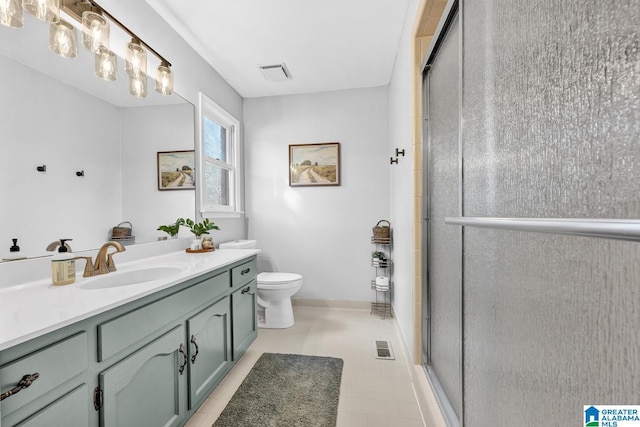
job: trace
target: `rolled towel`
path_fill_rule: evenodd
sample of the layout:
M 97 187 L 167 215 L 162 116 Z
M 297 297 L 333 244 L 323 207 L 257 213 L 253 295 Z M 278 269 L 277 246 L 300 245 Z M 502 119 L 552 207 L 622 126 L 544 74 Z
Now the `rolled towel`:
M 379 276 L 381 277 L 376 277 L 376 284 L 377 286 L 386 287 L 388 288 L 389 286 L 389 278 L 387 277 Z

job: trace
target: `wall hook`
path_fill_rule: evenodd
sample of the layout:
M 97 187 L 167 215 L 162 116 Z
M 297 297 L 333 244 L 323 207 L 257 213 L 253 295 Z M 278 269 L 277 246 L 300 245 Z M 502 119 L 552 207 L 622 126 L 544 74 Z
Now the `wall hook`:
M 80 170 L 82 171 L 77 171 L 75 172 L 76 176 L 80 177 L 84 177 L 85 175 L 84 170 Z
M 396 157 L 395 159 L 392 157 L 390 157 L 390 164 L 398 164 L 398 160 Z
M 397 148 L 396 147 L 395 152 L 396 157 L 403 156 L 404 158 L 405 154 L 405 150 L 404 149 L 400 150 Z
M 42 166 L 37 166 L 36 170 L 39 172 L 46 172 L 46 165 L 43 164 Z

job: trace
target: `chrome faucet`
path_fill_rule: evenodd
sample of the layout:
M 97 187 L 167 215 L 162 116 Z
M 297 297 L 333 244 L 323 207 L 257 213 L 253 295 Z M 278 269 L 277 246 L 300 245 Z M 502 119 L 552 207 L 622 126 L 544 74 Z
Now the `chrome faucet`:
M 117 270 L 112 256 L 116 253 L 122 252 L 126 250 L 123 245 L 115 241 L 109 241 L 100 247 L 94 263 L 90 257 L 85 257 L 79 256 L 74 259 L 85 259 L 86 261 L 83 277 L 87 277 L 109 273 Z M 108 247 L 114 247 L 117 251 L 108 254 Z

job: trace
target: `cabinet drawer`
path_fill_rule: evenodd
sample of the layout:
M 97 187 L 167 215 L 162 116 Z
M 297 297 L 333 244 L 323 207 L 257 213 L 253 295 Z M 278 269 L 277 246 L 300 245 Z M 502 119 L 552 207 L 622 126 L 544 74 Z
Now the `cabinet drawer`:
M 249 282 L 257 277 L 257 269 L 256 260 L 255 258 L 249 261 L 231 269 L 232 277 L 232 281 L 231 286 L 236 287 Z
M 16 427 L 50 427 L 54 425 L 63 426 L 85 426 L 89 425 L 89 398 L 87 386 L 84 384 L 52 403 L 24 421 L 16 425 Z
M 46 347 L 19 359 L 0 368 L 0 391 L 4 393 L 15 387 L 24 376 L 38 373 L 39 377 L 28 387 L 5 399 L 1 403 L 0 413 L 5 416 L 26 404 L 43 395 L 52 391 L 73 377 L 85 371 L 88 366 L 88 355 L 87 332 L 82 332 Z
M 230 281 L 228 271 L 206 280 L 189 288 L 121 316 L 105 323 L 98 325 L 98 361 L 100 362 L 133 345 L 166 324 L 192 310 L 223 293 L 228 289 Z

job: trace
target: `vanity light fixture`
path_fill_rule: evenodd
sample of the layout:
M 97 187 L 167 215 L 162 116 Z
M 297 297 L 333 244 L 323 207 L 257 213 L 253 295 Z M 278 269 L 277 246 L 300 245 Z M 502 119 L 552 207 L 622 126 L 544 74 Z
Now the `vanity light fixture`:
M 158 67 L 156 71 L 155 86 L 155 90 L 162 95 L 171 95 L 173 92 L 173 75 L 170 68 L 166 62 L 162 62 Z
M 108 21 L 98 13 L 92 10 L 85 10 L 81 15 L 83 34 L 82 42 L 85 48 L 94 53 L 97 53 L 101 47 L 109 48 L 109 36 L 110 30 Z
M 60 0 L 22 0 L 23 9 L 40 20 L 51 23 L 57 23 L 60 19 Z
M 146 74 L 141 74 L 136 76 L 131 74 L 129 77 L 129 93 L 134 96 L 138 98 L 143 98 L 147 96 L 147 78 Z
M 50 23 L 49 50 L 64 58 L 77 58 L 77 33 L 75 27 L 64 20 L 61 19 L 58 23 Z
M 147 76 L 147 59 L 145 50 L 142 48 L 140 40 L 134 37 L 131 42 L 127 44 L 127 47 L 125 55 L 125 69 L 129 76 L 134 77 Z
M 103 46 L 101 46 L 98 51 L 95 55 L 95 72 L 96 76 L 104 80 L 111 81 L 115 81 L 117 78 L 117 56 L 110 50 Z
M 0 0 L 0 25 L 17 28 L 23 27 L 23 10 L 42 20 L 50 23 L 49 42 L 49 50 L 65 58 L 75 58 L 77 54 L 77 32 L 75 26 L 60 18 L 60 10 L 79 23 L 82 29 L 82 43 L 87 49 L 95 54 L 95 73 L 99 78 L 112 81 L 117 79 L 117 56 L 109 49 L 110 31 L 110 24 L 114 24 L 133 39 L 126 45 L 125 68 L 129 76 L 129 92 L 136 97 L 147 97 L 147 50 L 159 59 L 160 64 L 157 68 L 155 90 L 162 95 L 171 95 L 173 91 L 173 74 L 169 62 L 119 21 L 102 8 L 93 0 Z
M 15 28 L 19 28 L 23 27 L 23 16 L 21 4 L 21 0 L 0 0 L 0 24 L 9 27 Z

